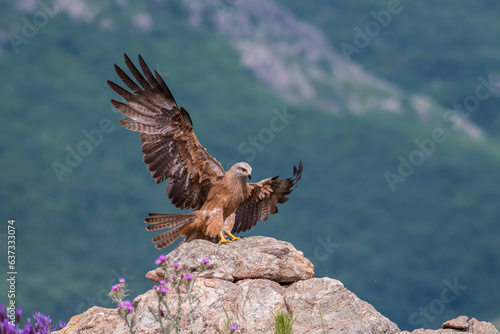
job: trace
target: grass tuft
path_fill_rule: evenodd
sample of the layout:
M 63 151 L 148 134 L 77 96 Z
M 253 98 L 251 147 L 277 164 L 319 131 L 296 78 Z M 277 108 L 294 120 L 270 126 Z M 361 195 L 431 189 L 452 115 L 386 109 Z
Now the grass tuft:
M 295 319 L 292 314 L 287 312 L 281 311 L 279 311 L 279 312 L 275 314 L 273 312 L 275 334 L 291 334 L 292 332 L 293 323 L 295 322 Z

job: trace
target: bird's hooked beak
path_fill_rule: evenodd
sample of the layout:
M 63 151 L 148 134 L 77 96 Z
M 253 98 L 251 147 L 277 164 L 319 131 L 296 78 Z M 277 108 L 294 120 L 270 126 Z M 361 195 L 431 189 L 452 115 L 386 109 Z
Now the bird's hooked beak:
M 249 180 L 251 180 L 251 173 L 250 172 L 246 172 L 246 174 Z

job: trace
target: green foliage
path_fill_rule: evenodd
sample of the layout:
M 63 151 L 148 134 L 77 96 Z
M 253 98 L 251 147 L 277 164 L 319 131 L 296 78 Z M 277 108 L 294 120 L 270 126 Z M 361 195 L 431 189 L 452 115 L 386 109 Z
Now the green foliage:
M 293 322 L 294 324 L 295 319 L 291 313 L 283 311 L 280 311 L 275 314 L 273 314 L 274 326 L 274 330 L 276 334 L 291 334 L 292 332 Z
M 491 23 L 494 18 L 494 13 L 500 10 L 500 3 L 496 1 L 468 2 L 457 5 L 454 0 L 434 1 L 389 1 L 375 2 L 368 0 L 349 1 L 343 0 L 333 2 L 314 0 L 310 2 L 277 0 L 289 8 L 298 16 L 318 26 L 337 51 L 341 53 L 341 42 L 356 46 L 354 39 L 357 34 L 355 28 L 365 31 L 367 23 L 376 21 L 383 11 L 387 12 L 389 3 L 399 3 L 397 10 L 382 19 L 384 24 L 379 26 L 378 33 L 368 35 L 366 45 L 348 57 L 352 60 L 360 63 L 369 71 L 399 85 L 409 91 L 426 93 L 436 99 L 445 108 L 451 108 L 455 103 L 462 104 L 467 96 L 474 95 L 479 76 L 488 77 L 491 73 L 498 78 L 498 60 L 500 56 L 500 45 L 497 37 L 500 32 L 500 27 Z M 497 110 L 500 99 L 498 91 L 490 97 L 480 102 L 479 106 L 470 117 L 489 131 L 491 135 L 497 136 L 500 119 Z
M 322 313 L 321 308 L 318 309 L 321 322 L 322 328 L 322 333 L 324 334 L 326 333 L 325 329 L 325 325 Z

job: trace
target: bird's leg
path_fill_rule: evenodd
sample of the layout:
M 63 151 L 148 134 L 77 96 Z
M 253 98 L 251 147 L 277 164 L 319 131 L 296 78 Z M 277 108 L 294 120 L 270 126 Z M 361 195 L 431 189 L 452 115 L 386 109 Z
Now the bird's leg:
M 219 244 L 223 243 L 227 243 L 231 241 L 227 239 L 223 236 L 222 232 L 221 231 L 219 235 L 220 237 L 220 239 Z
M 231 241 L 242 239 L 240 237 L 236 237 L 232 234 L 230 232 L 226 232 L 226 234 L 228 234 L 232 239 Z

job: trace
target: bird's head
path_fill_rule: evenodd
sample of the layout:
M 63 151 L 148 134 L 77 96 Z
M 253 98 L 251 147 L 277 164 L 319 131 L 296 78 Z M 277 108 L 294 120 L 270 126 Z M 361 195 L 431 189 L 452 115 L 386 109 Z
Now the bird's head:
M 251 179 L 251 175 L 252 169 L 250 165 L 248 163 L 244 162 L 239 162 L 235 164 L 234 164 L 230 169 L 235 176 L 244 179 L 249 178 L 247 179 Z

